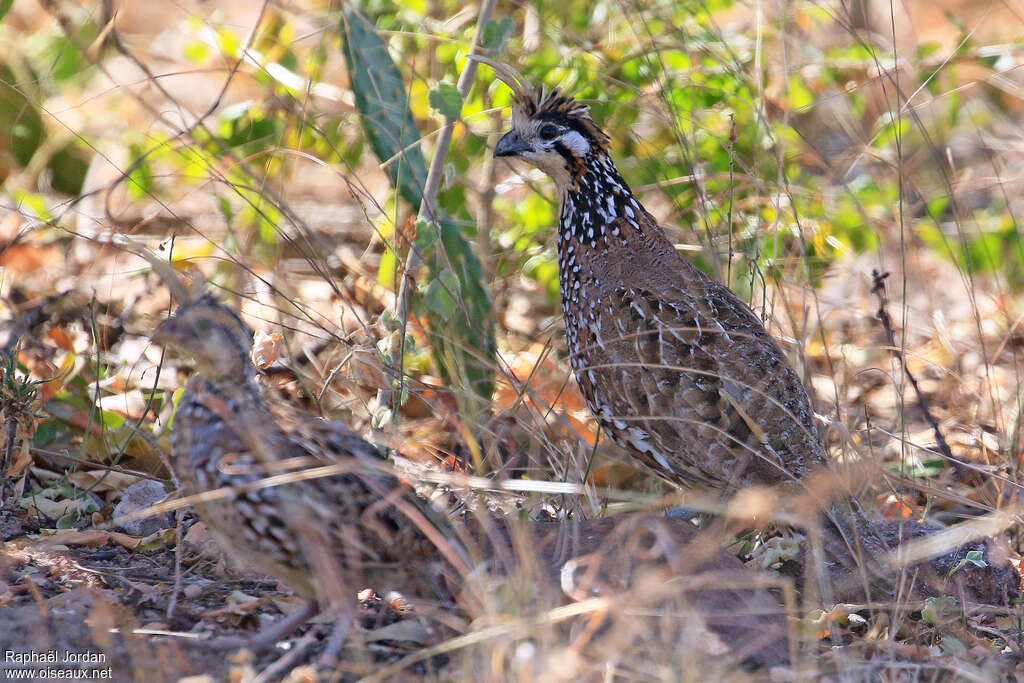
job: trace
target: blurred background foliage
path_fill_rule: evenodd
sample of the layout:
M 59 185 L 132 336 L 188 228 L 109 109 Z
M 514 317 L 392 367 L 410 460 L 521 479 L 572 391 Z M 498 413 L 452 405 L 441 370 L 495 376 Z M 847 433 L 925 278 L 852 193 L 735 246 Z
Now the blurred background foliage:
M 720 276 L 728 269 L 734 286 L 757 290 L 765 278 L 816 278 L 844 250 L 873 250 L 898 235 L 910 245 L 938 249 L 974 272 L 996 272 L 1015 288 L 1024 284 L 1024 258 L 1012 195 L 991 187 L 959 194 L 954 190 L 963 140 L 998 133 L 998 123 L 1010 124 L 1020 101 L 1011 76 L 1020 55 L 1020 43 L 985 44 L 963 24 L 950 52 L 938 42 L 922 42 L 894 59 L 886 25 L 875 26 L 842 4 L 795 2 L 779 17 L 768 8 L 717 0 L 706 2 L 500 4 L 483 37 L 490 54 L 508 59 L 537 81 L 560 86 L 591 104 L 595 117 L 611 136 L 622 171 L 687 243 L 703 247 L 702 266 Z M 320 99 L 348 103 L 350 82 L 358 102 L 361 81 L 338 71 L 345 26 L 338 9 L 315 1 L 302 10 L 270 4 L 263 10 L 251 39 L 230 20 L 231 6 L 179 11 L 180 55 L 194 71 L 236 69 L 252 97 L 237 101 L 225 96 L 202 124 L 172 138 L 155 128 L 123 130 L 120 142 L 130 151 L 128 190 L 139 199 L 172 182 L 228 181 L 246 206 L 231 222 L 266 246 L 278 241 L 282 217 L 260 188 L 295 172 L 297 152 L 339 169 L 365 167 L 372 129 L 354 127 L 352 113 L 318 109 Z M 558 217 L 550 196 L 498 198 L 490 225 L 479 226 L 471 211 L 488 167 L 489 141 L 503 124 L 494 111 L 508 105 L 509 94 L 484 68 L 464 102 L 454 87 L 476 27 L 474 5 L 457 2 L 374 2 L 362 7 L 400 70 L 409 117 L 399 142 L 418 154 L 421 135 L 427 152 L 444 114 L 461 116 L 446 165 L 439 207 L 460 226 L 464 237 L 490 250 L 478 255 L 496 278 L 522 269 L 557 296 L 552 226 Z M 2 26 L 4 54 L 0 72 L 0 175 L 10 196 L 44 216 L 62 196 L 79 195 L 101 126 L 74 126 L 75 104 L 115 51 L 103 29 L 110 7 L 89 3 L 56 5 L 62 19 L 31 28 L 19 19 L 20 2 Z M 405 246 L 391 244 L 423 181 L 424 163 L 390 164 L 398 196 L 376 198 L 389 220 L 377 226 L 388 246 L 380 282 L 391 287 Z M 985 154 L 984 139 L 966 154 Z

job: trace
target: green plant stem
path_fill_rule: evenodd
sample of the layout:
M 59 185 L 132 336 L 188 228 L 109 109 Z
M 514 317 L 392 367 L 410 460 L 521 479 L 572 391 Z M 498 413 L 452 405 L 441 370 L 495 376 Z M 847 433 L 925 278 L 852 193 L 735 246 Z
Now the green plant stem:
M 476 245 L 477 255 L 480 260 L 486 280 L 490 281 L 494 274 L 494 260 L 492 252 L 491 237 L 492 228 L 494 223 L 494 213 L 495 183 L 497 175 L 497 158 L 492 154 L 487 154 L 484 161 L 482 172 L 482 179 L 483 185 L 480 192 L 480 210 L 478 220 Z M 491 116 L 497 128 L 501 122 L 501 111 L 495 111 Z
M 436 200 L 441 184 L 455 125 L 459 117 L 447 117 L 440 132 L 423 191 L 418 217 L 428 222 L 437 229 Z M 403 333 L 399 336 L 393 356 L 398 362 L 398 394 L 401 395 L 404 382 L 404 370 L 401 363 L 404 355 L 405 331 L 410 311 L 412 290 L 415 284 L 415 276 L 422 264 L 422 256 L 414 247 L 410 246 L 395 305 L 396 318 L 403 324 Z M 481 50 L 481 44 L 486 26 L 493 14 L 496 0 L 482 0 L 476 28 L 469 54 L 478 54 Z M 477 62 L 468 59 L 456 85 L 461 97 L 465 101 L 476 75 Z M 381 406 L 391 404 L 393 391 L 390 386 L 381 391 Z

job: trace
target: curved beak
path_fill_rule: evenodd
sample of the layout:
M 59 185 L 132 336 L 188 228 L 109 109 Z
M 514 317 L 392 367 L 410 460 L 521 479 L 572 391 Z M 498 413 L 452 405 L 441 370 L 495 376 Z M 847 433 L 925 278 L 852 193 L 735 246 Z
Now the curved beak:
M 531 150 L 530 146 L 524 142 L 519 134 L 513 130 L 505 134 L 498 142 L 494 150 L 495 157 L 516 156 Z

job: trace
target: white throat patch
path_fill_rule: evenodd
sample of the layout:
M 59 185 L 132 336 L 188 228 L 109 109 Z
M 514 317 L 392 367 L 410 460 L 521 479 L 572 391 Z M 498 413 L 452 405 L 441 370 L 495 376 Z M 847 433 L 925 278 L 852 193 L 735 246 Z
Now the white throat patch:
M 576 131 L 572 130 L 562 135 L 558 140 L 580 157 L 584 157 L 590 152 L 590 144 L 583 135 Z

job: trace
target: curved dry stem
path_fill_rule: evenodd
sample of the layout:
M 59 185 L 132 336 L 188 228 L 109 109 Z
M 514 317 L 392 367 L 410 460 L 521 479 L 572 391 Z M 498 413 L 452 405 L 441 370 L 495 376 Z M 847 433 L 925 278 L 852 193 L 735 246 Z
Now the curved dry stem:
M 532 89 L 532 86 L 529 81 L 510 65 L 476 54 L 467 55 L 467 59 L 480 62 L 489 66 L 494 70 L 497 78 L 510 87 L 517 98 L 527 96 Z
M 128 251 L 147 261 L 169 290 L 172 297 L 180 306 L 190 302 L 199 296 L 205 283 L 196 278 L 188 284 L 168 260 L 160 258 L 148 248 L 125 235 L 115 234 L 110 239 L 111 243 Z

